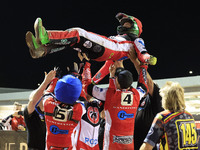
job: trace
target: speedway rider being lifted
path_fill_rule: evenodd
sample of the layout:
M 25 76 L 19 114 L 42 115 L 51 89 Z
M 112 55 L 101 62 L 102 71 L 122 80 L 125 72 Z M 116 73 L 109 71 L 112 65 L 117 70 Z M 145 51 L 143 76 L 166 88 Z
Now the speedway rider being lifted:
M 29 31 L 27 32 L 26 37 L 26 41 L 30 51 L 31 56 L 34 58 L 39 58 L 44 56 L 50 53 L 56 52 L 62 50 L 68 46 L 69 46 L 79 51 L 87 54 L 90 59 L 97 61 L 107 61 L 103 68 L 107 68 L 101 70 L 102 78 L 109 73 L 108 68 L 113 61 L 127 58 L 128 50 L 135 49 L 137 56 L 140 61 L 144 63 L 148 63 L 152 65 L 155 65 L 157 61 L 157 58 L 152 56 L 148 54 L 146 48 L 145 48 L 143 39 L 139 37 L 142 32 L 142 23 L 136 18 L 132 16 L 127 15 L 123 13 L 117 13 L 116 17 L 121 25 L 117 27 L 118 36 L 112 36 L 108 38 L 104 36 L 89 32 L 81 28 L 71 28 L 64 31 L 52 30 L 47 30 L 43 27 L 41 18 L 37 18 L 34 25 L 35 32 L 35 36 Z

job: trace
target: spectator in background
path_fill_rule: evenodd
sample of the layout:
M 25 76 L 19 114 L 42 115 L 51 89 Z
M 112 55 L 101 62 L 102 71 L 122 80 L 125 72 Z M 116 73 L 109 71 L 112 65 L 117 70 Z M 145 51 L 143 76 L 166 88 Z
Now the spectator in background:
M 164 110 L 162 107 L 161 101 L 162 99 L 159 93 L 160 88 L 159 88 L 157 84 L 154 83 L 151 77 L 147 71 L 147 83 L 149 90 L 149 92 L 147 96 L 143 97 L 141 101 L 140 102 L 137 112 L 135 120 L 134 142 L 134 148 L 137 150 L 140 148 L 150 128 L 154 118 L 156 115 L 158 113 Z M 134 50 L 130 50 L 129 53 L 130 54 L 129 57 L 130 59 L 133 63 L 138 73 L 139 73 L 140 65 L 140 61 L 137 59 L 136 54 Z
M 8 130 L 21 131 L 25 131 L 26 123 L 25 125 L 23 114 L 22 108 L 22 104 L 18 103 L 19 102 L 14 102 L 14 113 L 10 115 L 4 119 L 2 121 L 2 125 L 4 126 L 4 130 Z
M 56 73 L 56 69 L 55 69 L 51 71 L 47 74 L 45 71 L 45 77 L 41 85 L 35 90 L 30 94 L 29 98 L 29 102 L 27 106 L 25 107 L 24 112 L 25 124 L 26 122 L 28 134 L 27 135 L 27 142 L 29 150 L 45 150 L 45 145 L 46 129 L 46 125 L 43 117 L 38 114 L 35 109 L 36 104 L 40 98 L 44 95 L 45 90 L 48 92 L 52 92 L 53 91 L 55 86 L 58 79 L 56 78 L 55 77 Z M 38 105 L 37 109 L 41 110 L 42 109 L 41 104 L 42 106 L 42 100 Z M 49 85 L 49 86 L 47 90 L 46 89 L 48 85 Z M 49 83 L 50 83 L 51 83 L 50 86 Z
M 160 89 L 160 94 L 162 98 L 162 105 L 165 110 L 157 114 L 149 131 L 140 149 L 141 150 L 149 150 L 153 149 L 153 148 L 160 139 L 160 149 L 174 150 L 181 149 L 198 149 L 197 142 L 198 144 L 198 140 L 195 122 L 193 117 L 190 113 L 185 110 L 186 107 L 184 97 L 184 90 L 180 85 L 179 83 L 175 82 L 167 82 L 164 87 Z
M 17 102 L 15 102 L 14 105 L 14 109 L 15 113 L 14 111 L 13 117 L 11 121 L 12 130 L 19 131 L 25 131 L 25 129 L 26 125 L 24 121 L 24 117 L 21 115 L 23 115 L 22 108 L 22 104 L 21 104 Z

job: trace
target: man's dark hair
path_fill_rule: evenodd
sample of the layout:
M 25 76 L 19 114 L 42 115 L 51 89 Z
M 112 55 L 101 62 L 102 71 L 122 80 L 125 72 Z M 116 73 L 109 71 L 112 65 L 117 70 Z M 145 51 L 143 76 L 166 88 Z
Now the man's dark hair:
M 122 69 L 122 71 L 119 71 L 118 67 L 116 70 L 115 76 L 116 75 L 118 82 L 120 85 L 121 89 L 126 89 L 130 87 L 132 85 L 133 81 L 133 77 L 131 72 L 127 70 Z

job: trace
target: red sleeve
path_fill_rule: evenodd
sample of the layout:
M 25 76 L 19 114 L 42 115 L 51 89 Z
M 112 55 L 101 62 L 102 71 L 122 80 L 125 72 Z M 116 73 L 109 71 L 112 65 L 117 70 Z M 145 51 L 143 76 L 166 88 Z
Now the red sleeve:
M 103 66 L 101 68 L 94 76 L 92 79 L 95 84 L 98 84 L 105 76 L 109 74 L 109 69 L 110 65 L 114 63 L 112 60 L 107 60 Z
M 81 73 L 82 78 L 82 82 L 84 85 L 84 82 L 89 83 L 87 82 L 91 82 L 91 69 L 90 68 L 91 64 L 88 62 L 86 62 L 84 67 L 83 70 L 82 75 Z
M 86 89 L 85 91 L 83 87 L 81 91 L 80 97 L 85 98 L 83 99 L 87 100 L 86 93 Z
M 109 88 L 113 88 L 116 89 L 115 80 L 115 78 L 110 78 L 109 81 Z
M 86 62 L 82 73 L 81 75 L 82 77 L 82 89 L 80 97 L 83 97 L 86 101 L 87 99 L 86 97 L 88 85 L 91 84 L 91 69 L 90 68 L 91 64 L 88 62 Z
M 53 92 L 55 87 L 58 80 L 58 78 L 54 78 L 51 82 L 47 89 L 47 92 L 52 93 Z

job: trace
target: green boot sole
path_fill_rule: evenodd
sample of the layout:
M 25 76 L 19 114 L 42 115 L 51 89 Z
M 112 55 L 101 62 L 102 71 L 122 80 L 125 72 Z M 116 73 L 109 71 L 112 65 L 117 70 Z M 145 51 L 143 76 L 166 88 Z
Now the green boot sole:
M 50 41 L 48 37 L 48 34 L 45 28 L 43 27 L 42 20 L 41 18 L 37 18 L 34 24 L 35 35 L 36 37 L 37 42 L 42 44 L 43 45 L 50 43 Z

